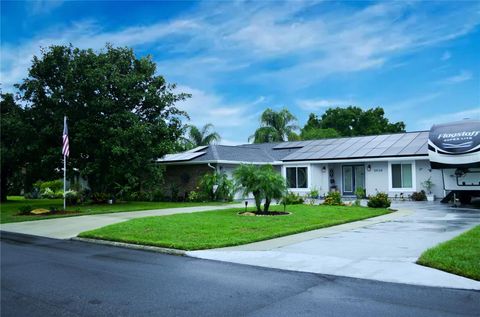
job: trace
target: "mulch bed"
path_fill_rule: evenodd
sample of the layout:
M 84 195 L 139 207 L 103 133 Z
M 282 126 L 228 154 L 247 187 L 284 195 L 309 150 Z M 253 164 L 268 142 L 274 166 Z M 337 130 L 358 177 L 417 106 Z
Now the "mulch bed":
M 250 211 L 244 212 L 246 211 L 243 211 L 238 213 L 238 214 L 244 216 L 277 216 L 288 215 L 292 214 L 290 212 L 276 211 L 261 212 Z
M 51 211 L 47 213 L 38 214 L 28 213 L 17 213 L 17 216 L 43 216 L 58 215 L 77 214 L 81 213 L 81 211 L 63 210 L 54 210 L 56 211 Z

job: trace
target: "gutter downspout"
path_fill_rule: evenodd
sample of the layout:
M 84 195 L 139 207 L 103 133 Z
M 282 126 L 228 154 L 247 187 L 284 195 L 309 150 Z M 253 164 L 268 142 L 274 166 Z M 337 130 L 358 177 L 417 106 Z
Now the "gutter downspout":
M 216 171 L 216 167 L 212 166 L 211 163 L 207 163 L 207 166 L 211 168 L 215 171 Z

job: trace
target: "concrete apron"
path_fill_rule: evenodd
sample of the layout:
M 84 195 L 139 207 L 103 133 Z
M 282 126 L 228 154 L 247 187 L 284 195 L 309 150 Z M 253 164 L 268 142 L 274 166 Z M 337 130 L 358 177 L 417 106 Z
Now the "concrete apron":
M 480 282 L 416 264 L 415 263 L 423 251 L 440 243 L 450 239 L 480 223 L 480 211 L 453 209 L 434 203 L 397 203 L 394 207 L 400 210 L 395 213 L 356 222 L 236 247 L 186 252 L 186 255 L 199 258 L 230 262 L 296 271 L 319 273 L 401 283 L 430 286 L 480 290 Z
M 121 212 L 95 215 L 77 216 L 41 220 L 2 224 L 0 226 L 0 230 L 5 231 L 46 237 L 60 239 L 69 239 L 76 236 L 82 232 L 125 221 L 132 219 L 153 216 L 161 216 L 182 213 L 187 213 L 234 208 L 242 206 L 238 204 L 230 204 L 232 205 L 214 206 L 203 206 L 152 210 L 128 212 Z

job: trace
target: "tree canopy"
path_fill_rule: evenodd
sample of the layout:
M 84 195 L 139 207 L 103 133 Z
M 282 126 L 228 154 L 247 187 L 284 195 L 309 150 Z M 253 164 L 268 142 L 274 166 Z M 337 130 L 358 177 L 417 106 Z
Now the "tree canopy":
M 28 154 L 30 147 L 30 142 L 32 139 L 32 130 L 30 126 L 26 124 L 26 115 L 24 110 L 20 105 L 16 103 L 12 94 L 1 94 L 0 104 L 1 114 L 0 120 L 1 132 L 1 200 L 5 202 L 8 193 L 12 184 L 12 177 L 19 174 L 30 156 Z
M 203 127 L 199 128 L 193 125 L 190 125 L 186 128 L 188 129 L 187 140 L 191 148 L 199 146 L 203 146 L 218 142 L 221 138 L 219 134 L 213 130 L 214 126 L 210 123 L 203 125 Z
M 61 137 L 64 114 L 68 117 L 70 148 L 70 155 L 67 168 L 71 171 L 74 167 L 88 182 L 93 191 L 115 193 L 115 186 L 134 188 L 140 190 L 158 174 L 158 167 L 151 163 L 153 158 L 159 157 L 171 151 L 182 132 L 182 118 L 187 115 L 175 107 L 175 103 L 188 97 L 187 94 L 173 92 L 175 86 L 167 83 L 163 77 L 156 74 L 156 65 L 149 56 L 137 58 L 132 49 L 108 46 L 98 52 L 76 48 L 69 46 L 53 46 L 42 50 L 40 56 L 34 56 L 28 75 L 18 87 L 25 106 L 27 120 L 36 136 L 29 140 L 32 150 L 27 172 L 32 173 L 34 179 L 51 179 L 61 174 Z
M 251 192 L 254 197 L 257 213 L 262 213 L 261 203 L 263 198 L 265 200 L 264 204 L 263 213 L 268 213 L 272 199 L 278 199 L 282 198 L 286 190 L 286 184 L 285 180 L 281 174 L 275 171 L 271 165 L 258 166 L 249 164 L 242 164 L 234 170 L 233 175 L 237 183 L 237 187 L 241 189 L 246 198 Z
M 299 138 L 295 132 L 298 128 L 296 123 L 297 119 L 294 115 L 290 113 L 288 109 L 284 108 L 277 112 L 269 108 L 267 108 L 262 114 L 260 119 L 261 125 L 249 139 L 249 141 L 253 140 L 253 143 L 258 143 L 279 142 L 291 140 L 298 140 Z
M 310 139 L 319 137 L 355 136 L 370 135 L 386 133 L 405 132 L 405 125 L 402 121 L 393 123 L 390 123 L 386 117 L 383 108 L 379 107 L 369 109 L 365 111 L 358 107 L 350 106 L 346 108 L 335 107 L 327 109 L 320 119 L 316 114 L 310 114 L 308 122 L 302 129 L 302 134 L 303 139 Z M 336 136 L 334 130 L 338 133 Z

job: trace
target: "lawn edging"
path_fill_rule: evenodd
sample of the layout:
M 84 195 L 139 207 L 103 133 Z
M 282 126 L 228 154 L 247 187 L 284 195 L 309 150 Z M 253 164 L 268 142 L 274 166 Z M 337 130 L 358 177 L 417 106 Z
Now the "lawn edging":
M 138 250 L 148 251 L 152 252 L 161 253 L 180 256 L 185 256 L 187 251 L 177 249 L 161 247 L 147 245 L 127 243 L 123 242 L 95 239 L 76 237 L 70 238 L 70 240 L 96 244 L 112 246 Z

